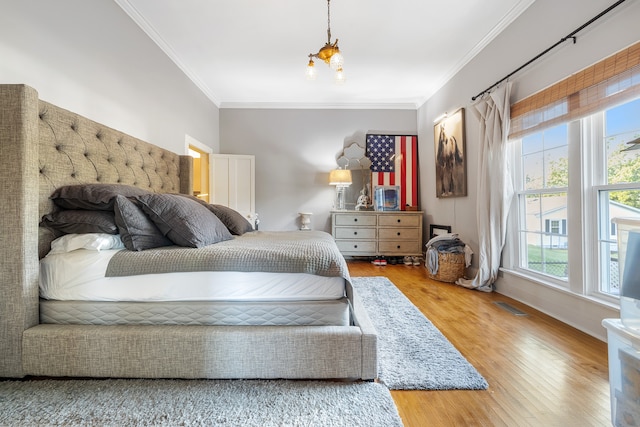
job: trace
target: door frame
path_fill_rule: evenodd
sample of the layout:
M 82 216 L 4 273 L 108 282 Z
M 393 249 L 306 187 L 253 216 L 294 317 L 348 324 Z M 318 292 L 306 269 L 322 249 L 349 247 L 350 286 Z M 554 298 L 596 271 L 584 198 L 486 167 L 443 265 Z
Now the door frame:
M 213 153 L 213 149 L 205 144 L 185 133 L 185 154 L 189 155 L 190 148 L 207 155 L 208 159 L 207 161 L 208 165 L 207 171 L 208 173 L 208 194 L 207 201 L 211 199 L 213 187 L 213 172 L 212 167 L 211 156 Z

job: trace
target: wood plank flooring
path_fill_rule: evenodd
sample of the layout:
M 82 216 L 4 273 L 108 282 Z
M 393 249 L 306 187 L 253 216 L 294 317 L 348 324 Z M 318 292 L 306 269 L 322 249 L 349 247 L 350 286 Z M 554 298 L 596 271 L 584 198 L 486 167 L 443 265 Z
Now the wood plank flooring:
M 364 261 L 348 261 L 351 276 L 386 276 L 416 305 L 484 377 L 490 385 L 487 391 L 391 391 L 405 427 L 488 426 L 600 427 L 611 426 L 607 357 L 607 346 L 603 342 L 516 301 L 496 293 L 487 293 L 469 290 L 453 284 L 439 282 L 429 279 L 425 266 L 388 265 L 383 267 Z M 504 301 L 524 312 L 527 316 L 517 316 L 495 305 L 496 301 Z

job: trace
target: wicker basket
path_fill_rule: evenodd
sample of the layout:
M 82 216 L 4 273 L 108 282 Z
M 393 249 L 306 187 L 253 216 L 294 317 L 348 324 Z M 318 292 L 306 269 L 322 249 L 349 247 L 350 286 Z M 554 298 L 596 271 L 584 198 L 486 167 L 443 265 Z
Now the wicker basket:
M 465 253 L 456 253 L 438 252 L 438 269 L 435 275 L 429 272 L 429 277 L 435 280 L 452 283 L 458 279 L 464 277 L 465 269 Z

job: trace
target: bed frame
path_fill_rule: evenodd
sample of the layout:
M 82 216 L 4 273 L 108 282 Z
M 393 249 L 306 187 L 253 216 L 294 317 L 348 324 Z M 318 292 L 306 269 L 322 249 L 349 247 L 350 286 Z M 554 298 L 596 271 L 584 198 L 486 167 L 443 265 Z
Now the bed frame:
M 377 377 L 377 339 L 375 331 L 357 296 L 349 284 L 346 291 L 353 305 L 353 326 L 144 326 L 56 325 L 39 324 L 38 260 L 48 251 L 53 236 L 38 226 L 41 216 L 53 209 L 49 196 L 58 186 L 85 183 L 121 183 L 161 192 L 192 192 L 192 158 L 181 156 L 114 130 L 39 99 L 37 90 L 25 85 L 0 85 L 0 171 L 2 202 L 0 209 L 1 239 L 0 254 L 0 377 L 49 376 L 146 378 L 323 378 L 372 380 Z

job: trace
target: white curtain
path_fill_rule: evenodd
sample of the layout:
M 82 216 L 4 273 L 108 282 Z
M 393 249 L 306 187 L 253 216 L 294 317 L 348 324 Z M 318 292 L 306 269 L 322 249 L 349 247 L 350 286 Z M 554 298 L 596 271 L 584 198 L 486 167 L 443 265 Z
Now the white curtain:
M 511 174 L 508 167 L 507 140 L 509 123 L 511 82 L 507 82 L 474 105 L 474 110 L 480 121 L 480 138 L 477 193 L 477 224 L 479 232 L 479 267 L 476 277 L 472 279 L 460 279 L 455 283 L 468 288 L 489 292 L 494 290 L 493 283 L 497 280 L 501 257 L 505 241 L 508 211 L 514 193 Z

